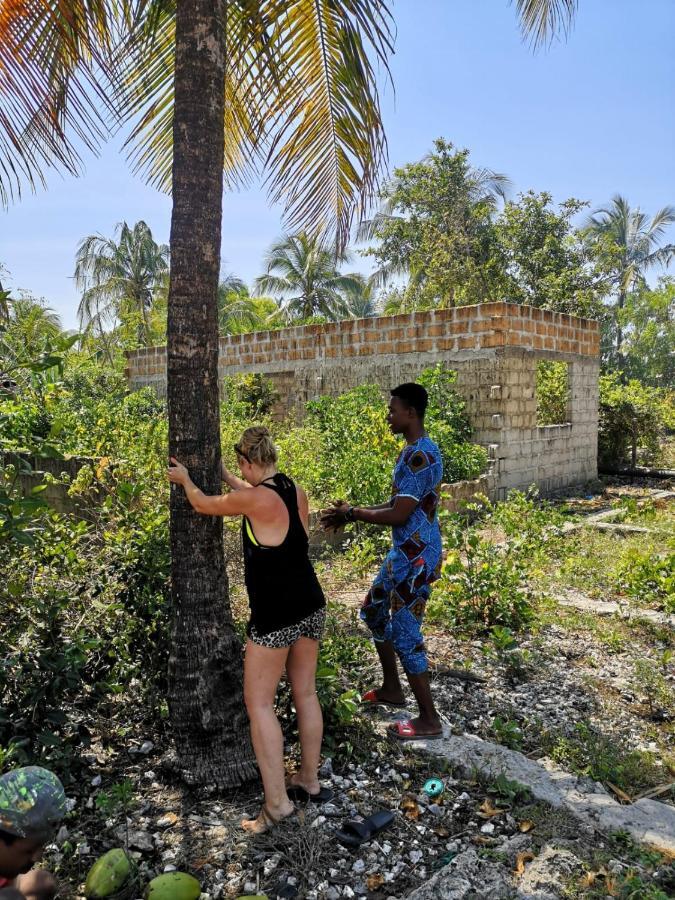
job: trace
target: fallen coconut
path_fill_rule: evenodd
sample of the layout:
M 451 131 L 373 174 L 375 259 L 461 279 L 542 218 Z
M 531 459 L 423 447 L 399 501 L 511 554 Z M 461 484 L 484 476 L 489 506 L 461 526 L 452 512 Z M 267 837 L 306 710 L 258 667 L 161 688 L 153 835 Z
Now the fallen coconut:
M 180 872 L 170 872 L 158 876 L 149 883 L 144 894 L 145 900 L 199 900 L 201 889 L 199 881 L 191 875 Z
M 110 850 L 96 861 L 90 869 L 85 882 L 85 897 L 89 900 L 127 900 L 135 894 L 137 869 L 135 864 L 122 849 L 116 848 Z

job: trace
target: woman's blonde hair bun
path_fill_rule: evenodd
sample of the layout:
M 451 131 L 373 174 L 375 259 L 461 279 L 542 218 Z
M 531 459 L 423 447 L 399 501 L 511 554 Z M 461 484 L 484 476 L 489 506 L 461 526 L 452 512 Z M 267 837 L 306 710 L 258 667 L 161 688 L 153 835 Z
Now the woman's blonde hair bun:
M 245 430 L 239 443 L 239 446 L 246 454 L 251 462 L 263 466 L 269 466 L 276 463 L 278 457 L 277 450 L 272 440 L 269 430 L 264 426 L 254 426 Z

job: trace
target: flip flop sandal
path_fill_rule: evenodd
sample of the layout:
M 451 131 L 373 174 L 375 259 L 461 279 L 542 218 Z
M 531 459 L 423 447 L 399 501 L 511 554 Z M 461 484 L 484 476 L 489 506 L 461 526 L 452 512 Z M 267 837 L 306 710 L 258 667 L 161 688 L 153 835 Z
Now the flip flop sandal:
M 405 701 L 401 702 L 388 701 L 378 698 L 376 690 L 372 689 L 362 695 L 361 700 L 362 703 L 367 706 L 386 706 L 398 708 L 403 708 L 407 705 Z
M 319 792 L 312 794 L 300 785 L 289 785 L 286 790 L 290 801 L 304 803 L 310 802 L 316 804 L 323 804 L 328 802 L 333 799 L 334 795 L 333 791 L 325 787 L 321 787 Z
M 389 737 L 399 741 L 434 740 L 443 739 L 443 731 L 432 733 L 418 733 L 413 726 L 411 721 L 399 721 L 387 727 L 387 733 Z
M 347 847 L 358 847 L 371 839 L 377 834 L 389 826 L 394 821 L 395 815 L 391 810 L 379 810 L 363 821 L 351 820 L 346 820 L 336 834 L 338 841 Z

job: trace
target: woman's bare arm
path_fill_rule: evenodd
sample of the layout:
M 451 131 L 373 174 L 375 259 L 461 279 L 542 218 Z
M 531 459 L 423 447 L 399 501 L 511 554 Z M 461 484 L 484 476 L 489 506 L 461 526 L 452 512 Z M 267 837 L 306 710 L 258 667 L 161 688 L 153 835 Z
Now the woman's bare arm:
M 248 482 L 236 476 L 227 469 L 221 460 L 221 472 L 222 480 L 234 491 L 252 487 Z

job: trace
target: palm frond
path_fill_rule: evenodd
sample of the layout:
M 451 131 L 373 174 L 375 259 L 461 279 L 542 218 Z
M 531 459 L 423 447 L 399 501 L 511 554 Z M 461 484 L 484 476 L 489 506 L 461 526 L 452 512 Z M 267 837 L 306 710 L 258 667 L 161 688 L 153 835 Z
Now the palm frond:
M 127 109 L 125 119 L 134 125 L 126 143 L 133 169 L 143 174 L 149 182 L 164 191 L 170 191 L 173 142 L 173 85 L 175 62 L 175 0 L 147 0 L 140 4 L 125 49 L 127 60 L 116 102 L 116 106 Z M 225 113 L 223 126 L 225 180 L 229 189 L 248 182 L 259 169 L 263 158 L 267 130 L 273 116 L 272 107 L 276 102 L 278 76 L 276 60 L 269 47 L 269 33 L 273 26 L 266 15 L 264 1 L 236 0 L 227 4 L 226 39 Z
M 4 0 L 0 5 L 0 205 L 19 197 L 25 184 L 33 189 L 44 182 L 46 169 L 57 168 L 77 174 L 81 163 L 77 145 L 96 151 L 110 132 L 101 109 L 114 120 L 114 111 L 109 99 L 109 85 L 116 75 L 112 49 L 121 19 L 128 4 L 127 0 L 69 0 L 65 2 L 46 2 L 42 0 Z
M 290 229 L 302 227 L 312 233 L 335 233 L 338 248 L 346 245 L 356 204 L 362 211 L 371 200 L 386 157 L 386 143 L 381 117 L 376 74 L 369 58 L 370 52 L 388 74 L 388 57 L 392 50 L 392 24 L 385 0 L 347 0 L 338 4 L 331 0 L 272 0 L 266 5 L 277 24 L 273 38 L 287 64 L 267 161 L 269 193 L 273 202 L 284 202 Z
M 565 37 L 571 29 L 578 6 L 578 0 L 515 0 L 517 12 L 520 20 L 523 37 L 530 40 L 534 48 L 549 44 L 561 31 Z

